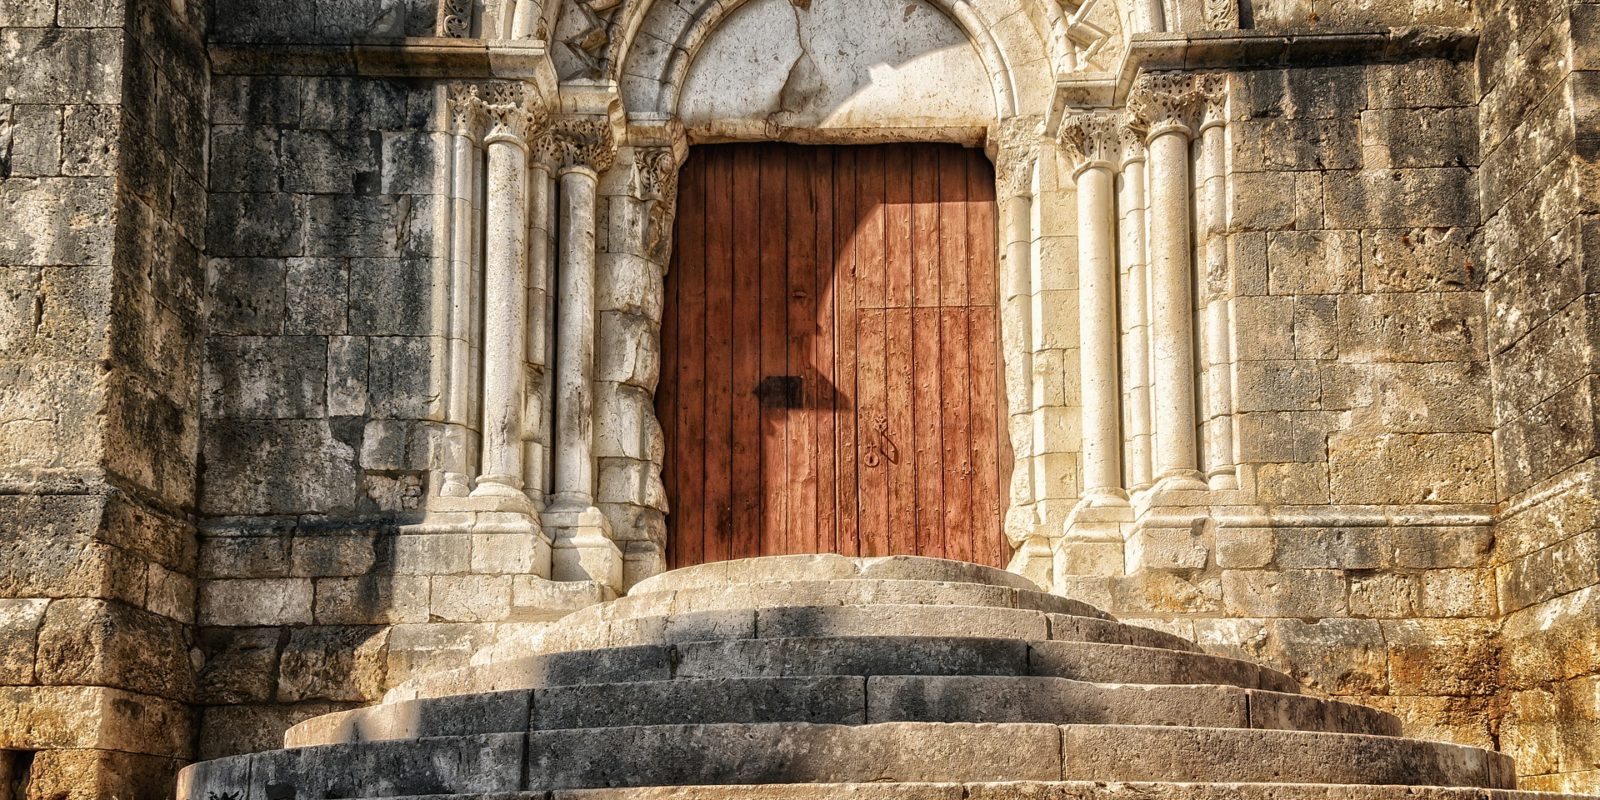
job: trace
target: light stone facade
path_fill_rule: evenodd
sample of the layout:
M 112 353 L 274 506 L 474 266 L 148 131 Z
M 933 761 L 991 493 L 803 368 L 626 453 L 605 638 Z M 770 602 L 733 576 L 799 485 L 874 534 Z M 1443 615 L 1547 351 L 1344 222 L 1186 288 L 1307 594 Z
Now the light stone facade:
M 983 148 L 996 166 L 1002 357 L 1013 466 L 1006 523 L 1015 573 L 1139 623 L 1282 668 L 1312 690 L 1393 711 L 1412 732 L 1514 754 L 1526 788 L 1600 789 L 1600 479 L 1594 267 L 1600 244 L 1600 6 L 1583 0 L 809 0 L 122 0 L 0 0 L 0 535 L 0 774 L 27 772 L 31 797 L 161 796 L 186 761 L 270 748 L 299 720 L 372 702 L 413 677 L 520 656 L 553 620 L 620 595 L 662 570 L 666 514 L 661 431 L 653 410 L 679 167 L 693 144 L 761 139 L 821 144 L 943 140 Z

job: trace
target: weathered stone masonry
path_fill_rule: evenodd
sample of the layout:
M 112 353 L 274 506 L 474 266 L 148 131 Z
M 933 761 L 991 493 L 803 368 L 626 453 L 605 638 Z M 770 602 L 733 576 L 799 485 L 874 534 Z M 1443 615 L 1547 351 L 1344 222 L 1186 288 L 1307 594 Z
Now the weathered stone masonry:
M 1595 387 L 1592 261 L 1600 250 L 1600 5 L 1572 0 L 1354 2 L 953 0 L 902 2 L 407 0 L 0 0 L 0 773 L 28 773 L 30 797 L 158 796 L 186 760 L 270 748 L 299 719 L 374 702 L 391 686 L 450 667 L 515 657 L 555 618 L 610 598 L 660 570 L 666 513 L 660 429 L 652 410 L 678 167 L 694 143 L 767 138 L 821 144 L 915 139 L 983 146 L 996 165 L 1006 411 L 1014 457 L 1007 522 L 1017 572 L 1119 615 L 1282 668 L 1311 688 L 1396 712 L 1412 733 L 1505 748 L 1532 789 L 1600 786 Z

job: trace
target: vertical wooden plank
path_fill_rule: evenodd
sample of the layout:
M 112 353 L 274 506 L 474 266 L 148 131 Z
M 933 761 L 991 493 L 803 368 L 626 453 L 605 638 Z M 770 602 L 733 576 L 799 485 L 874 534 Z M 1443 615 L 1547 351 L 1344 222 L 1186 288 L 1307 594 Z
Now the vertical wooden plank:
M 915 529 L 911 552 L 932 557 L 944 557 L 942 410 L 941 293 L 939 162 L 944 146 L 918 146 L 911 161 L 912 203 L 912 296 L 911 327 L 912 357 L 911 456 L 913 461 L 910 473 L 914 495 L 913 512 Z
M 887 209 L 885 205 L 885 147 L 858 149 L 857 216 L 861 220 L 855 242 L 858 286 L 857 430 L 860 472 L 858 480 L 859 530 L 862 555 L 884 555 L 890 553 L 888 501 L 892 464 L 888 456 L 892 449 L 886 400 L 885 323 L 885 274 Z
M 857 556 L 862 553 L 859 524 L 860 430 L 861 420 L 858 381 L 858 268 L 857 243 L 861 234 L 857 190 L 860 171 L 859 149 L 840 149 L 835 157 L 834 206 L 834 247 L 832 274 L 835 287 L 834 397 L 837 443 L 836 499 L 838 507 L 838 523 L 835 541 L 838 553 Z
M 786 237 L 786 161 L 784 144 L 766 144 L 761 147 L 759 211 L 760 283 L 760 379 L 785 376 L 787 368 Z M 761 409 L 761 472 L 762 528 L 761 555 L 776 555 L 788 552 L 787 505 L 789 491 L 787 469 L 787 409 L 777 404 L 763 403 Z
M 1001 367 L 997 308 L 998 304 L 997 212 L 992 165 L 975 152 L 967 162 L 968 230 L 969 334 L 972 382 L 970 401 L 974 460 L 973 501 L 973 560 L 1002 567 L 1009 558 L 1009 548 L 1004 539 L 1003 526 L 1004 495 L 1010 476 L 1001 474 L 1001 452 L 1010 450 L 1003 438 L 1008 436 L 999 388 Z
M 731 396 L 733 434 L 732 445 L 733 528 L 728 558 L 740 558 L 760 554 L 761 526 L 761 410 L 754 390 L 760 380 L 759 346 L 761 332 L 760 299 L 759 198 L 759 151 L 756 145 L 729 146 L 732 153 L 731 201 L 733 221 L 733 350 Z
M 655 396 L 655 408 L 663 433 L 662 482 L 668 501 L 666 556 L 670 568 L 680 567 L 679 519 L 681 512 L 681 487 L 678 481 L 678 448 L 680 444 L 677 429 L 679 403 L 678 380 L 680 338 L 678 333 L 679 315 L 678 289 L 682 281 L 682 264 L 686 242 L 703 233 L 704 217 L 700 204 L 703 197 L 696 174 L 704 153 L 693 153 L 682 169 L 680 177 L 679 210 L 675 216 L 673 241 L 677 243 L 671 254 L 663 288 L 660 379 Z
M 733 439 L 732 413 L 733 307 L 732 284 L 732 218 L 731 153 L 724 148 L 710 148 L 715 157 L 707 159 L 703 186 L 707 195 L 706 212 L 705 278 L 707 302 L 707 321 L 704 345 L 707 394 L 705 409 L 705 486 L 704 491 L 705 561 L 718 561 L 730 558 L 733 529 L 732 443 Z
M 679 331 L 680 351 L 678 385 L 680 412 L 678 432 L 682 456 L 679 464 L 680 480 L 679 542 L 681 546 L 680 561 L 688 565 L 704 561 L 704 465 L 706 385 L 704 371 L 705 292 L 704 273 L 704 228 L 690 225 L 689 236 L 679 245 L 682 249 L 681 269 L 678 296 L 680 318 Z M 690 191 L 703 197 L 704 162 L 700 161 L 692 171 Z
M 885 185 L 885 299 L 886 413 L 888 432 L 884 434 L 889 486 L 887 520 L 891 554 L 916 553 L 915 505 L 916 501 L 915 456 L 914 391 L 912 377 L 912 320 L 909 311 L 912 304 L 912 182 L 911 147 L 904 145 L 891 145 L 886 148 Z
M 978 155 L 965 149 L 947 148 L 940 155 L 939 194 L 940 288 L 940 305 L 949 308 L 968 304 L 967 218 L 968 212 L 967 170 L 970 163 Z
M 970 268 L 968 274 L 970 304 L 995 306 L 998 302 L 997 215 L 993 169 L 988 160 L 976 151 L 971 151 L 967 164 L 968 251 Z
M 787 503 L 788 553 L 817 553 L 817 476 L 813 457 L 818 375 L 812 365 L 811 346 L 817 335 L 815 246 L 817 235 L 811 180 L 815 162 L 814 147 L 786 147 L 786 320 L 787 333 L 785 374 L 801 379 L 799 408 L 786 409 L 787 459 L 790 491 Z
M 970 390 L 971 373 L 968 309 L 958 306 L 940 309 L 940 326 L 943 355 L 941 366 L 942 430 L 942 453 L 941 474 L 944 498 L 942 527 L 947 558 L 967 561 L 973 560 L 973 521 L 971 512 L 973 492 L 974 464 L 972 449 Z
M 810 174 L 810 201 L 816 213 L 814 232 L 812 290 L 815 301 L 811 319 L 815 332 L 810 344 L 810 360 L 814 382 L 807 387 L 808 411 L 811 415 L 814 440 L 810 445 L 816 475 L 815 498 L 817 513 L 812 552 L 838 552 L 837 533 L 838 502 L 835 476 L 837 471 L 837 418 L 834 387 L 837 380 L 834 356 L 834 342 L 836 333 L 834 268 L 835 262 L 833 216 L 834 148 L 818 147 L 813 149 L 814 159 Z

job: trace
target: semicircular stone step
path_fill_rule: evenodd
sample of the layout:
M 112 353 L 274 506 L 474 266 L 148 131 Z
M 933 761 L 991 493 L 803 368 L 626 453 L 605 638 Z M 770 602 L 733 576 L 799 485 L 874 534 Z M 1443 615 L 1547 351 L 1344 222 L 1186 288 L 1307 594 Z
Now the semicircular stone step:
M 612 602 L 591 606 L 561 619 L 562 627 L 581 626 L 605 621 L 696 612 L 808 606 L 927 605 L 1019 609 L 1111 620 L 1112 616 L 1082 602 L 1036 590 L 972 583 L 887 579 L 858 579 L 854 580 L 777 580 L 763 583 L 716 586 L 633 593 Z
M 1054 782 L 819 784 L 777 784 L 765 786 L 719 785 L 636 787 L 494 794 L 492 800 L 1181 800 L 1594 800 L 1587 796 L 1531 791 L 1446 787 L 1150 782 L 1100 783 L 1076 781 Z M 485 795 L 433 795 L 390 799 L 395 800 L 438 800 L 442 797 L 492 799 Z
M 1043 640 L 1090 641 L 1198 652 L 1198 645 L 1167 633 L 1107 620 L 1013 608 L 878 604 L 867 606 L 798 606 L 694 612 L 599 621 L 565 618 L 539 633 L 532 650 L 539 653 L 651 644 L 668 644 L 713 640 L 834 636 L 955 636 Z
M 717 723 L 804 722 L 855 725 L 888 722 L 1038 722 L 1060 724 L 1168 725 L 1196 727 L 1253 728 L 1392 735 L 1401 733 L 1397 716 L 1333 700 L 1214 685 L 1131 685 L 1091 683 L 1062 678 L 1015 676 L 804 676 L 689 679 L 563 686 L 408 701 L 327 714 L 294 725 L 285 735 L 285 747 L 557 729 Z
M 1272 730 L 1084 725 L 902 722 L 853 726 L 800 723 L 681 725 L 558 730 L 295 748 L 211 762 L 189 768 L 182 783 L 185 800 L 227 793 L 250 798 L 381 797 L 638 786 L 737 784 L 1015 781 L 1121 781 L 1338 784 L 1515 788 L 1510 759 L 1492 752 L 1457 745 L 1360 735 Z
M 1066 641 L 1030 641 L 961 637 L 801 637 L 791 638 L 693 642 L 674 645 L 651 645 L 552 653 L 414 678 L 385 694 L 385 703 L 414 699 L 566 685 L 693 678 L 778 677 L 842 675 L 979 675 L 1059 677 L 1091 682 L 1133 684 L 1216 684 L 1289 693 L 1300 691 L 1292 677 L 1250 662 L 1200 653 L 1125 645 Z
M 774 556 L 711 563 L 676 569 L 641 581 L 632 588 L 632 593 L 641 593 L 794 580 L 812 581 L 866 579 L 949 582 L 999 586 L 1037 591 L 1041 588 L 1026 577 L 1005 570 L 967 562 L 915 556 L 851 557 L 833 554 Z

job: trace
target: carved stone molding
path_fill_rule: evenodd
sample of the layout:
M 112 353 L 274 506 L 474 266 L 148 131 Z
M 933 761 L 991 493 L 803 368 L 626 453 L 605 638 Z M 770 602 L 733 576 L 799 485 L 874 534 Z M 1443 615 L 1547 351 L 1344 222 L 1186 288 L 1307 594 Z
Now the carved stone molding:
M 1019 117 L 1002 121 L 992 134 L 998 198 L 1002 201 L 1011 197 L 1031 195 L 1031 188 L 1033 169 L 1037 161 L 1040 144 L 1039 121 L 1036 117 Z
M 1121 154 L 1120 130 L 1122 126 L 1120 115 L 1106 110 L 1071 114 L 1062 119 L 1058 132 L 1058 141 L 1080 171 L 1097 165 L 1113 170 Z
M 473 24 L 474 0 L 439 0 L 437 30 L 440 37 L 457 38 L 470 37 Z
M 670 255 L 673 221 L 677 200 L 679 165 L 676 150 L 670 147 L 635 148 L 635 169 L 637 173 L 640 196 L 647 206 L 647 220 L 643 243 L 645 254 L 658 263 L 664 264 Z
M 1207 26 L 1210 30 L 1232 30 L 1240 27 L 1238 0 L 1205 0 L 1204 7 L 1204 14 Z
M 600 175 L 610 169 L 616 157 L 616 145 L 610 121 L 603 117 L 582 116 L 558 118 L 553 122 L 548 136 L 542 137 L 539 146 L 542 156 L 558 170 L 587 169 Z
M 1200 76 L 1185 72 L 1158 71 L 1140 74 L 1128 99 L 1128 111 L 1147 132 L 1147 140 L 1177 129 L 1191 136 L 1199 121 L 1198 117 L 1204 99 L 1199 84 Z
M 501 82 L 489 84 L 483 89 L 483 108 L 488 124 L 485 142 L 510 141 L 526 145 L 547 125 L 549 118 L 548 108 L 539 92 L 533 85 L 523 82 Z

